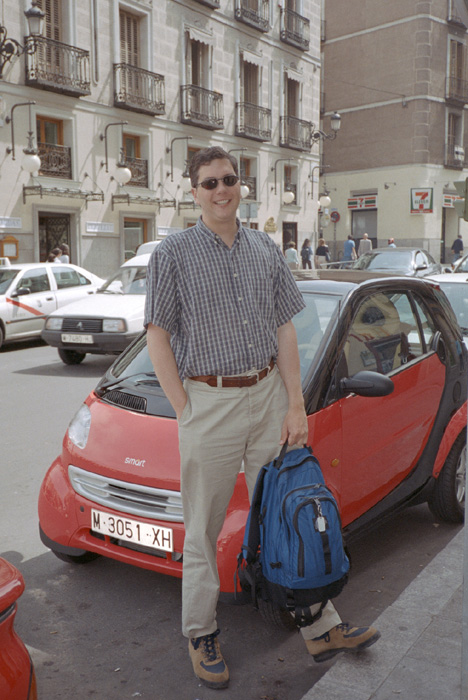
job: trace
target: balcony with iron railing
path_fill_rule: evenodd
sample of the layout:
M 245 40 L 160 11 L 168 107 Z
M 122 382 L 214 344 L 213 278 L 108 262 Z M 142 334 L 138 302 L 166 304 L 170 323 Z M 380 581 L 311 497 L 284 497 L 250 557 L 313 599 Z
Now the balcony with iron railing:
M 302 151 L 307 151 L 311 149 L 312 143 L 312 123 L 292 116 L 280 117 L 280 146 Z
M 452 103 L 455 103 L 460 105 L 468 103 L 468 81 L 455 77 L 447 77 L 446 82 L 446 100 Z
M 180 87 L 181 107 L 181 122 L 211 130 L 218 130 L 224 128 L 223 105 L 223 95 L 195 85 L 184 85 Z
M 309 50 L 310 36 L 310 21 L 292 10 L 283 9 L 281 15 L 280 40 L 288 44 L 305 51 Z
M 114 64 L 114 106 L 150 115 L 161 115 L 165 113 L 165 81 L 163 76 L 126 63 Z
M 25 40 L 26 70 L 26 85 L 77 97 L 91 94 L 90 85 L 90 65 L 89 52 L 46 37 L 38 36 L 27 36 Z
M 269 19 L 270 15 L 270 0 L 236 0 L 236 4 L 235 15 L 236 19 L 262 32 L 267 32 L 270 27 Z
M 448 136 L 445 148 L 445 157 L 444 166 L 454 169 L 463 169 L 465 164 L 465 160 L 464 149 L 457 144 L 455 137 Z
M 124 165 L 129 168 L 132 174 L 132 178 L 126 185 L 148 188 L 148 161 L 145 159 L 125 156 L 123 160 Z
M 236 103 L 236 125 L 235 130 L 236 136 L 241 136 L 259 141 L 267 141 L 271 140 L 271 110 L 251 103 L 244 102 L 242 103 Z
M 219 9 L 220 7 L 220 0 L 195 0 L 198 2 L 203 5 L 204 5 L 213 9 Z
M 65 146 L 38 142 L 38 156 L 40 157 L 41 163 L 39 174 L 43 176 L 63 178 L 64 179 L 72 179 L 72 169 L 71 148 Z

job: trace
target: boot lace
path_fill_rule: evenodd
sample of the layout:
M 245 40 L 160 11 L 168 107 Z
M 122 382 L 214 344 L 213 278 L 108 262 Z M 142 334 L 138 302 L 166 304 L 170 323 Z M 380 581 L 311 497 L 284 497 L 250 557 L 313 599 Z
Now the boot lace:
M 219 644 L 216 638 L 220 633 L 219 629 L 214 632 L 214 633 L 200 637 L 193 641 L 193 645 L 195 649 L 198 649 L 199 645 L 202 644 L 203 652 L 204 655 L 207 659 L 207 661 L 212 662 L 216 661 L 219 657 Z

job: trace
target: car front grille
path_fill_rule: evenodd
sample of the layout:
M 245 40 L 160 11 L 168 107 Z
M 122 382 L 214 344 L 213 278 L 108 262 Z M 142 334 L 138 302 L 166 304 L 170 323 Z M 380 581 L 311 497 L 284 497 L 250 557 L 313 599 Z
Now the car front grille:
M 145 398 L 117 390 L 111 390 L 104 394 L 101 398 L 103 401 L 142 413 L 146 413 L 146 408 L 147 402 Z
M 95 503 L 103 505 L 111 509 L 151 519 L 175 522 L 183 522 L 182 502 L 180 492 L 154 488 L 110 478 L 89 472 L 73 465 L 69 465 L 68 472 L 72 487 L 77 493 Z
M 64 317 L 62 324 L 62 332 L 85 333 L 98 333 L 102 332 L 102 319 L 88 319 L 70 318 Z

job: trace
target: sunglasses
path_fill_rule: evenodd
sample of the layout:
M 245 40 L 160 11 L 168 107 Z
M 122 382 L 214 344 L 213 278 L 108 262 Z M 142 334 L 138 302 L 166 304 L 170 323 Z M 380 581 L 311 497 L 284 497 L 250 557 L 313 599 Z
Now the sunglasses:
M 227 175 L 221 178 L 208 178 L 197 184 L 196 187 L 200 186 L 207 190 L 214 190 L 217 186 L 219 181 L 222 181 L 225 186 L 229 187 L 233 187 L 239 180 L 239 176 L 235 175 Z

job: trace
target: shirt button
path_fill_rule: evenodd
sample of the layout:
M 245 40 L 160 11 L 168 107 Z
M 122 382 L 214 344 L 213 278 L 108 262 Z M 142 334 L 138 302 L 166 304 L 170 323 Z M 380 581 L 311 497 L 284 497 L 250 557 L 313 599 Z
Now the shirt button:
M 233 276 L 236 277 L 239 275 L 236 273 L 235 272 Z
M 244 320 L 244 324 L 247 324 L 249 322 L 246 320 Z
M 240 302 L 244 299 L 241 297 L 239 297 L 238 300 Z

